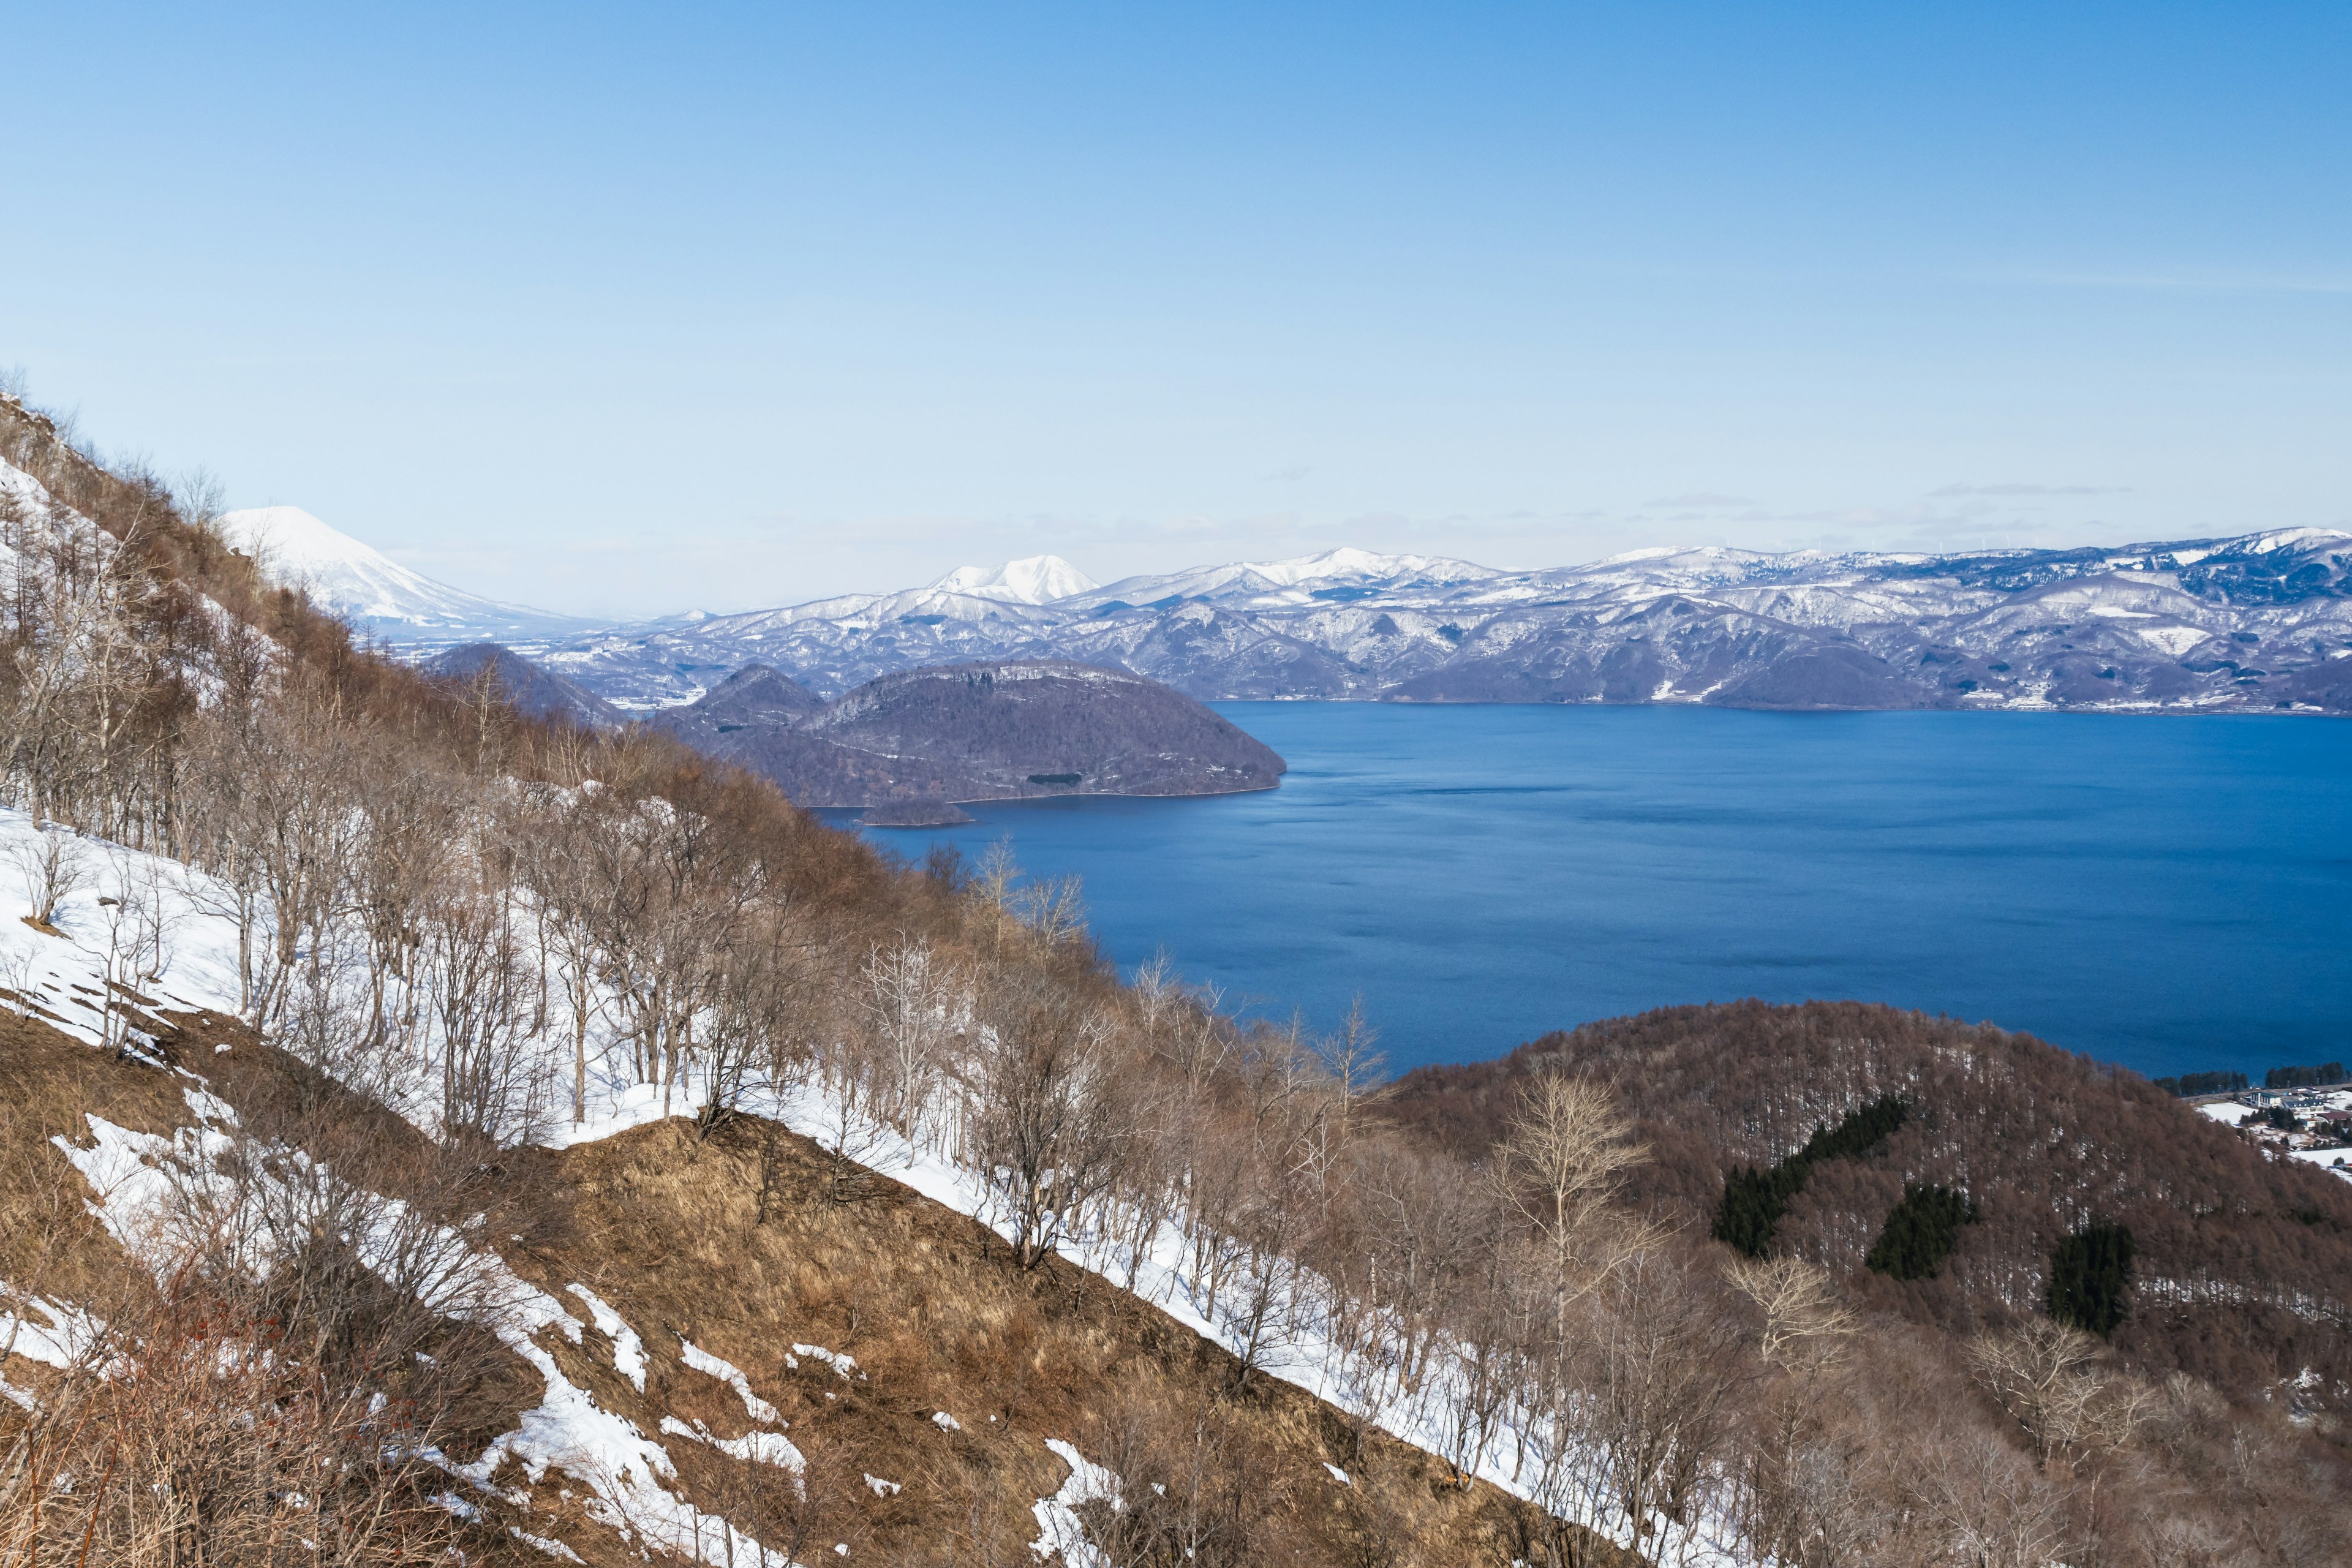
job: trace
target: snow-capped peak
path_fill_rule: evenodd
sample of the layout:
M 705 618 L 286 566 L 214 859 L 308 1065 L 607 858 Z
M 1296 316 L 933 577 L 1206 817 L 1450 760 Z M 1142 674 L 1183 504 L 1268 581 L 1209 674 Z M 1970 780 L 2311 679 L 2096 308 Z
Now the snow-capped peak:
M 932 589 L 979 597 L 1039 605 L 1095 589 L 1099 584 L 1066 561 L 1049 553 L 1013 561 L 996 567 L 967 566 L 956 569 L 931 584 Z
M 218 522 L 231 546 L 258 560 L 275 582 L 307 589 L 314 598 L 342 614 L 377 618 L 412 618 L 424 603 L 450 592 L 332 527 L 299 507 L 274 506 L 226 512 Z
M 298 506 L 275 506 L 227 511 L 218 521 L 229 545 L 257 559 L 274 582 L 304 590 L 314 602 L 365 631 L 398 640 L 492 640 L 532 630 L 550 630 L 586 625 L 541 611 L 497 603 L 433 581 L 336 529 Z
M 1244 568 L 1271 582 L 1286 586 L 1333 581 L 1391 583 L 1437 578 L 1454 581 L 1477 580 L 1501 574 L 1492 569 L 1449 558 L 1412 554 L 1386 554 L 1351 547 L 1339 547 L 1316 554 L 1274 562 L 1246 563 Z

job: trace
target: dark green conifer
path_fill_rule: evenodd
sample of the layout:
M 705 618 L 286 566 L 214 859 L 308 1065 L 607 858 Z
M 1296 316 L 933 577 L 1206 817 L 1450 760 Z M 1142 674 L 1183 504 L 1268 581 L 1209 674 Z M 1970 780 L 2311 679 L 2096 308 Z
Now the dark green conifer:
M 1766 1170 L 1742 1165 L 1727 1174 L 1725 1189 L 1711 1234 L 1749 1257 L 1762 1257 L 1790 1202 L 1804 1188 L 1813 1163 L 1832 1158 L 1859 1158 L 1874 1151 L 1902 1127 L 1910 1109 L 1899 1096 L 1887 1095 L 1859 1108 L 1835 1123 L 1820 1126 L 1800 1151 Z
M 1889 1214 L 1879 1239 L 1864 1258 L 1868 1268 L 1904 1281 L 1935 1276 L 1957 1243 L 1960 1226 L 1976 1219 L 1975 1206 L 1964 1194 L 1938 1184 L 1906 1184 L 1905 1197 Z
M 2053 1257 L 2047 1303 L 2051 1318 L 2104 1337 L 2110 1337 L 2125 1315 L 2130 1268 L 2136 1248 L 2129 1228 L 2118 1224 L 2095 1223 L 2059 1242 Z

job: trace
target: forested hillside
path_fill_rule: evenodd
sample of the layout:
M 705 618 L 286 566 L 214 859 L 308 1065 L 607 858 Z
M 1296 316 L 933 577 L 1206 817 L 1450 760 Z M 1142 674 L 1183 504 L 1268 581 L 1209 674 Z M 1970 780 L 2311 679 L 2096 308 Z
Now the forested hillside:
M 2158 1364 L 2136 1341 L 2063 1325 L 2016 1279 L 2002 1311 L 1921 1312 L 1862 1279 L 1807 1197 L 1939 1128 L 1907 1058 L 1856 1048 L 1843 1079 L 1799 1052 L 1752 1062 L 1734 1139 L 1662 1117 L 1635 1071 L 1685 1082 L 1668 1038 L 1623 1061 L 1564 1047 L 1517 1059 L 1465 1137 L 1393 1125 L 1361 1021 L 1326 1039 L 1238 1017 L 1156 965 L 1124 984 L 1087 937 L 1078 888 L 945 855 L 909 868 L 794 810 L 772 784 L 637 728 L 605 733 L 527 718 L 488 681 L 443 684 L 383 661 L 221 544 L 201 489 L 105 469 L 15 404 L 0 405 L 5 563 L 0 985 L 14 1015 L 0 1036 L 0 1563 L 884 1562 L 896 1564 L 1587 1563 L 2287 1563 L 2347 1555 L 2337 1396 Z M 1810 1169 L 1760 1249 L 1711 1238 L 1698 1145 L 1720 1159 Z M 1952 1192 L 1916 1205 L 1903 1257 L 1926 1257 L 1940 1228 L 1998 1230 L 2011 1187 L 1985 1185 L 1949 1130 L 1902 1172 Z M 2041 1103 L 1999 1137 L 2049 1139 L 2103 1196 L 2117 1181 L 2101 1110 L 2049 1118 Z M 2104 1242 L 2069 1256 L 2076 1299 L 2099 1301 L 2116 1259 Z
M 712 756 L 736 762 L 777 784 L 794 802 L 814 806 L 859 806 L 898 802 L 945 803 L 1076 794 L 1159 795 L 1220 794 L 1276 787 L 1286 765 L 1271 749 L 1190 698 L 1129 672 L 1054 660 L 942 666 L 880 678 L 826 703 L 771 668 L 749 665 L 694 702 L 656 715 L 650 722 Z

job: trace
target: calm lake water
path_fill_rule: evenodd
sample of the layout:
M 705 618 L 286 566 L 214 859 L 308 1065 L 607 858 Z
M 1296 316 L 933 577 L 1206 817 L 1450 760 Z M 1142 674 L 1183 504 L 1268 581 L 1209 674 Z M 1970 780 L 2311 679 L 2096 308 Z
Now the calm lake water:
M 1253 1009 L 1329 1026 L 1360 992 L 1393 1067 L 1488 1057 L 1554 1027 L 1663 1005 L 1737 998 L 1857 997 L 1994 1022 L 2154 1074 L 2352 1058 L 2352 721 L 1951 713 L 1761 714 L 1686 708 L 1400 707 L 1365 703 L 1227 703 L 1218 710 L 1284 754 L 1292 770 L 1277 792 L 1195 800 L 1089 799 L 971 806 L 972 826 L 871 834 L 910 858 L 942 839 L 975 856 L 1008 834 L 1025 869 L 1084 877 L 1093 931 L 1125 967 L 1164 947 L 1188 977 L 1215 981 Z

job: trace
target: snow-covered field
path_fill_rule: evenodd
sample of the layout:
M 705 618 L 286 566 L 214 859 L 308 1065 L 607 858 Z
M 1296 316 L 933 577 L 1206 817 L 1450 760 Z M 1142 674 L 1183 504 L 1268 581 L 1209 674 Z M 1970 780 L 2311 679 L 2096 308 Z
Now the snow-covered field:
M 2288 1157 L 2328 1171 L 2352 1182 L 2352 1148 L 2335 1147 L 2320 1148 L 2294 1147 L 2288 1143 L 2284 1134 L 2269 1131 L 2263 1134 L 2264 1142 Z M 2200 1114 L 2231 1128 L 2238 1128 L 2242 1120 L 2254 1113 L 2251 1108 L 2233 1100 L 2204 1103 L 2196 1107 Z M 2338 1089 L 2316 1095 L 2315 1110 L 2352 1111 L 2352 1090 Z M 2298 1109 L 2297 1114 L 2308 1116 L 2308 1110 Z

